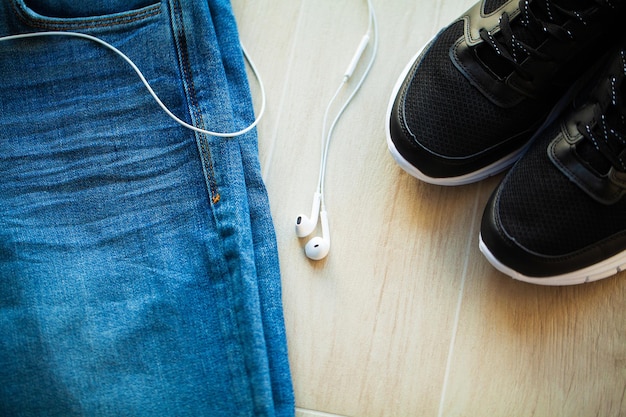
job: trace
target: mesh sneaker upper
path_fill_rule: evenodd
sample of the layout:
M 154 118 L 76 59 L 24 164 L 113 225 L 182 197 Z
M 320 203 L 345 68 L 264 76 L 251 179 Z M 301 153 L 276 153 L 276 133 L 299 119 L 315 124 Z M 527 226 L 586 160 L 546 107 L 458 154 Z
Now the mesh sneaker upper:
M 544 255 L 553 256 L 568 254 L 592 245 L 615 234 L 626 230 L 626 200 L 624 199 L 613 205 L 602 204 L 593 199 L 565 176 L 550 160 L 546 151 L 548 144 L 557 134 L 560 126 L 556 123 L 541 136 L 545 139 L 535 144 L 527 154 L 520 160 L 502 183 L 496 202 L 495 210 L 498 214 L 500 224 L 509 238 L 528 250 Z
M 522 132 L 539 123 L 547 114 L 554 103 L 544 103 L 527 100 L 513 108 L 504 109 L 495 105 L 476 89 L 454 65 L 449 58 L 450 47 L 463 33 L 463 22 L 459 21 L 440 34 L 416 70 L 405 97 L 405 124 L 423 146 L 435 153 L 450 157 L 462 157 L 475 154 L 501 142 L 515 132 Z
M 420 178 L 465 178 L 468 182 L 511 164 L 555 108 L 567 101 L 567 92 L 574 89 L 576 82 L 603 51 L 601 47 L 608 44 L 615 17 L 613 4 L 598 6 L 594 0 L 523 0 L 519 1 L 485 0 L 468 11 L 464 16 L 439 33 L 415 61 L 403 80 L 390 107 L 388 139 L 392 153 L 404 168 Z
M 585 262 L 599 262 L 626 248 L 626 180 L 626 165 L 624 158 L 626 151 L 626 51 L 615 51 L 590 80 L 590 88 L 584 89 L 566 114 L 542 133 L 537 142 L 509 173 L 495 192 L 483 219 L 482 234 L 488 237 L 490 249 L 524 268 L 524 257 L 551 262 L 557 257 L 561 257 L 560 262 L 579 265 Z

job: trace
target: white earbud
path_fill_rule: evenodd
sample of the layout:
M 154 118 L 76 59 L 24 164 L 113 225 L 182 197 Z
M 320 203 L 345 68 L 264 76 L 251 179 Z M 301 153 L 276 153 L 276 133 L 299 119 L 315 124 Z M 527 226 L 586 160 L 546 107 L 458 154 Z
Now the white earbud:
M 310 235 L 315 229 L 317 225 L 321 199 L 321 195 L 318 191 L 314 194 L 312 210 L 310 217 L 305 216 L 307 215 L 302 214 L 297 217 L 295 226 L 296 230 L 296 235 L 301 238 Z
M 322 236 L 317 236 L 311 239 L 305 246 L 305 253 L 307 257 L 313 260 L 320 260 L 324 258 L 328 255 L 330 248 L 330 237 L 327 214 L 326 210 L 321 210 L 320 217 L 322 225 Z

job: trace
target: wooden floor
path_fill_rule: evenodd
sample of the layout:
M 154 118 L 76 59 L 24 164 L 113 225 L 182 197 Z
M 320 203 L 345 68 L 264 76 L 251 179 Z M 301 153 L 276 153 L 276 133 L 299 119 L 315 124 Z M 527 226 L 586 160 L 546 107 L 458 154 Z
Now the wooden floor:
M 500 178 L 454 189 L 427 185 L 402 172 L 386 150 L 384 125 L 386 108 L 396 79 L 407 62 L 439 29 L 470 7 L 474 0 L 374 0 L 380 31 L 379 55 L 368 79 L 336 128 L 328 159 L 327 201 L 332 237 L 332 251 L 324 262 L 311 262 L 302 254 L 306 240 L 295 237 L 294 220 L 299 213 L 309 213 L 317 181 L 323 112 L 367 26 L 366 0 L 232 0 L 243 41 L 259 67 L 268 91 L 268 110 L 259 127 L 260 156 L 272 206 L 282 265 L 285 313 L 298 417 L 329 416 L 478 416 L 626 416 L 626 274 L 577 287 L 547 288 L 516 282 L 493 269 L 478 251 L 478 229 L 484 204 Z M 253 92 L 258 98 L 258 89 L 251 79 Z

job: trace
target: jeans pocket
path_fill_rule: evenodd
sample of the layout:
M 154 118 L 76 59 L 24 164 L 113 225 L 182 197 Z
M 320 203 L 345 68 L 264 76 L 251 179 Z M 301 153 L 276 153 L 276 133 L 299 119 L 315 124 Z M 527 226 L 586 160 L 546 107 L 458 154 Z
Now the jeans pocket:
M 155 16 L 161 12 L 160 1 L 154 0 L 84 0 L 79 2 L 71 0 L 11 0 L 15 11 L 19 18 L 28 25 L 36 28 L 48 30 L 85 30 L 112 27 L 140 22 Z

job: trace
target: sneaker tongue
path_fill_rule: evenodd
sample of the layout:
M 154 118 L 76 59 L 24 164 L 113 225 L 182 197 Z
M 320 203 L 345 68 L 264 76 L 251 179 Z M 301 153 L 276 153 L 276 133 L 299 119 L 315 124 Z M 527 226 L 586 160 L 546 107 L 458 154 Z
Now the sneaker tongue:
M 578 154 L 594 171 L 600 175 L 607 175 L 611 167 L 611 164 L 608 159 L 604 157 L 602 153 L 597 150 L 594 146 L 589 140 L 585 140 L 577 146 L 576 150 Z
M 518 16 L 510 22 L 510 30 L 517 40 L 533 48 L 537 47 L 547 38 L 548 34 L 541 30 L 538 26 L 533 24 L 527 25 L 524 16 Z M 483 47 L 477 50 L 478 55 L 481 61 L 496 75 L 502 79 L 506 78 L 515 68 L 513 64 L 500 56 L 499 53 L 486 44 Z M 504 34 L 502 29 L 493 35 L 500 44 L 505 45 L 510 52 L 511 45 L 507 45 Z M 542 9 L 540 14 L 534 15 L 543 20 L 547 15 Z M 516 55 L 520 62 L 523 61 L 522 52 L 518 50 Z
M 562 8 L 568 10 L 583 10 L 592 6 L 594 2 L 590 0 L 557 0 L 551 1 L 549 0 L 547 1 Z
M 570 18 L 560 10 L 565 10 L 580 11 L 588 9 L 594 2 L 590 0 L 531 0 L 529 4 L 530 12 L 530 16 L 523 16 L 523 12 L 510 22 L 510 29 L 516 40 L 533 48 L 539 47 L 550 35 L 544 31 L 538 22 L 528 22 L 534 19 L 553 24 L 562 25 Z M 504 78 L 510 74 L 514 69 L 513 65 L 502 58 L 492 49 L 487 47 L 483 50 L 478 52 L 481 60 L 500 78 Z M 493 35 L 502 45 L 507 44 L 504 37 L 502 29 Z M 524 58 L 521 48 L 517 48 L 516 52 L 519 62 L 522 62 Z M 511 49 L 511 44 L 507 46 Z
M 561 11 L 579 12 L 590 9 L 594 4 L 594 0 L 531 0 L 529 3 L 530 12 L 534 18 L 540 21 L 558 25 L 564 25 L 571 17 Z M 540 27 L 534 24 L 524 25 L 525 16 L 520 16 L 510 25 L 517 39 L 527 44 L 532 47 L 537 47 L 547 36 Z
M 577 152 L 582 159 L 594 170 L 601 175 L 606 175 L 613 165 L 622 165 L 611 160 L 618 161 L 626 146 L 618 137 L 622 135 L 626 130 L 626 111 L 620 98 L 615 105 L 609 103 L 604 111 L 604 116 L 605 126 L 600 126 L 600 122 L 596 119 L 596 126 L 593 127 L 594 135 L 596 141 L 604 141 L 603 146 L 604 151 L 600 151 L 589 137 L 577 146 Z M 615 94 L 620 97 L 626 97 L 626 83 L 620 82 L 619 86 Z M 615 166 L 615 168 L 621 170 L 621 166 Z M 612 155 L 607 155 L 603 152 L 609 152 Z

